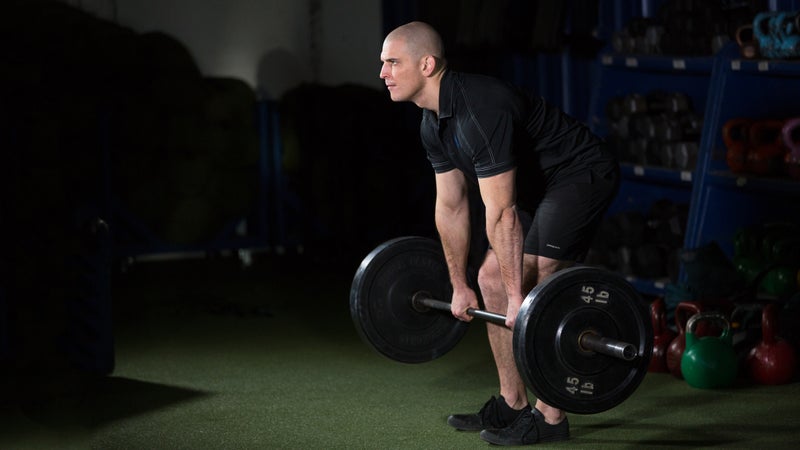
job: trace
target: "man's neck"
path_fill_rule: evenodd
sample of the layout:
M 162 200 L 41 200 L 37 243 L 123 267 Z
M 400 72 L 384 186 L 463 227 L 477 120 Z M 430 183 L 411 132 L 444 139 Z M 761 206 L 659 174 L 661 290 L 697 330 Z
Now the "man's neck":
M 420 99 L 416 103 L 418 107 L 431 111 L 438 116 L 440 107 L 439 100 L 440 102 L 440 88 L 442 79 L 447 69 L 443 69 L 443 70 L 430 77 Z

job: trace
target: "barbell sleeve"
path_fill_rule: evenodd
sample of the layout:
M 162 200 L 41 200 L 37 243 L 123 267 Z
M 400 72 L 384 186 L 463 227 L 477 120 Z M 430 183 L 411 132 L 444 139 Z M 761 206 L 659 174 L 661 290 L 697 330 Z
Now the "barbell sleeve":
M 577 343 L 584 351 L 591 351 L 612 357 L 628 361 L 634 360 L 638 354 L 636 346 L 626 342 L 604 337 L 594 332 L 585 332 L 580 335 Z M 418 310 L 426 308 L 434 309 L 447 312 L 451 312 L 451 304 L 437 299 L 431 298 L 424 293 L 416 293 L 412 299 L 413 306 Z M 474 308 L 469 308 L 466 312 L 470 316 L 484 320 L 498 325 L 505 326 L 506 316 L 496 313 Z
M 632 344 L 614 339 L 607 338 L 593 332 L 584 332 L 579 339 L 579 344 L 581 348 L 628 361 L 634 360 L 638 354 L 636 347 Z

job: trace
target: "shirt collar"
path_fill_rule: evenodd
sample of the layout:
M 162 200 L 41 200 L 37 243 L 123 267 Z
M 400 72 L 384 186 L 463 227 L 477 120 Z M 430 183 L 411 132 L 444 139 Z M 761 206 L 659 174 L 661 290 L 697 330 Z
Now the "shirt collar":
M 454 84 L 453 76 L 450 69 L 446 69 L 441 79 L 439 93 L 439 112 L 438 116 L 439 120 L 451 117 L 453 112 L 453 107 L 452 103 Z

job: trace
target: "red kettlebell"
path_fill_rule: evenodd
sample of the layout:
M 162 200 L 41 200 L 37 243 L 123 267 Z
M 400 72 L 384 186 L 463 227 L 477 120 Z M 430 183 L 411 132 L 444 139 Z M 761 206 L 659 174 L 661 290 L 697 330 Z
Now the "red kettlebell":
M 651 317 L 654 333 L 653 349 L 651 359 L 648 368 L 648 372 L 668 372 L 667 361 L 667 348 L 677 334 L 667 326 L 666 319 L 664 299 L 659 297 L 652 302 L 650 306 Z
M 786 148 L 783 143 L 781 131 L 784 125 L 783 121 L 771 119 L 765 119 L 754 122 L 751 126 L 749 130 L 751 146 L 747 153 L 747 169 L 754 174 L 762 176 L 768 176 L 777 175 L 783 172 L 783 165 Z
M 685 325 L 689 318 L 695 314 L 702 312 L 702 308 L 699 303 L 686 301 L 678 304 L 675 310 L 675 321 L 678 332 L 674 339 L 669 344 L 666 356 L 668 371 L 678 378 L 683 378 L 681 371 L 681 359 L 685 350 Z
M 784 159 L 784 168 L 787 174 L 792 178 L 800 180 L 800 117 L 787 120 L 782 130 L 782 136 L 784 144 L 788 149 Z
M 789 342 L 775 336 L 775 304 L 768 304 L 762 309 L 762 341 L 750 350 L 745 362 L 747 369 L 752 380 L 759 384 L 773 385 L 784 384 L 792 380 L 795 374 L 797 366 L 797 359 L 795 351 Z
M 743 173 L 747 171 L 747 155 L 750 144 L 749 129 L 753 121 L 748 118 L 735 118 L 727 121 L 723 124 L 722 131 L 722 139 L 727 149 L 726 156 L 726 162 L 732 172 L 737 173 Z

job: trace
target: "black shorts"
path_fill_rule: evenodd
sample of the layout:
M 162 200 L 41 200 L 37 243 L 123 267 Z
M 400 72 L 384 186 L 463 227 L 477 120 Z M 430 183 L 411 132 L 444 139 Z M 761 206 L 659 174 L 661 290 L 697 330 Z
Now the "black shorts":
M 554 184 L 547 187 L 535 211 L 518 211 L 525 235 L 523 252 L 563 261 L 581 261 L 585 256 L 605 213 L 617 194 L 619 187 L 619 164 L 609 162 L 592 166 L 588 173 L 581 177 L 570 177 L 569 181 Z

